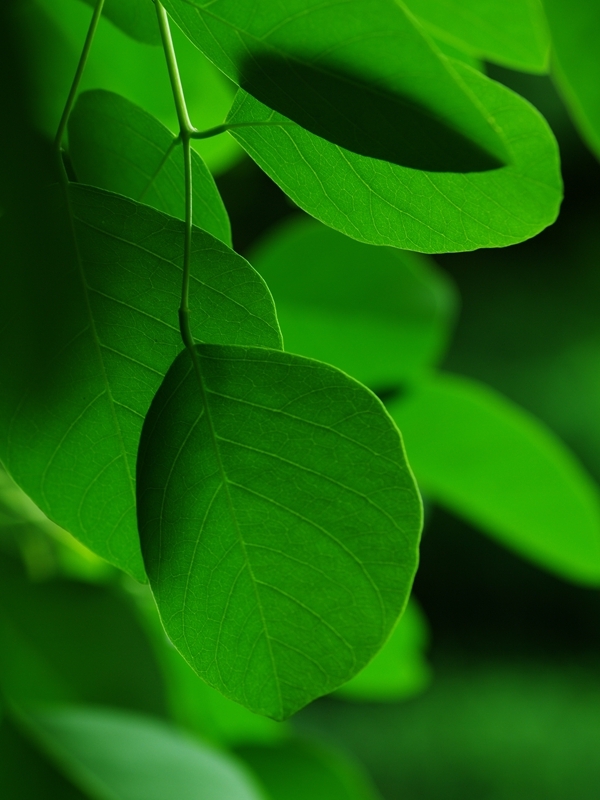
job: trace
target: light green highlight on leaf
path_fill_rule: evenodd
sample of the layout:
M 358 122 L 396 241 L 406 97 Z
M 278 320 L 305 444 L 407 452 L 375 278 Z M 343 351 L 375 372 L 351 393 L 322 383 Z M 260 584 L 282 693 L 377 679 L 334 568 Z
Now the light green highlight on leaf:
M 397 702 L 421 693 L 428 685 L 431 679 L 431 670 L 424 656 L 424 650 L 429 640 L 429 630 L 424 614 L 415 600 L 411 598 L 404 613 L 386 643 L 369 664 L 350 681 L 339 688 L 335 694 L 347 700 L 374 702 Z
M 130 37 L 146 44 L 155 45 L 160 45 L 160 38 L 156 18 L 156 14 L 152 0 L 105 0 L 102 14 Z M 96 0 L 82 0 L 93 8 Z
M 600 159 L 600 52 L 599 42 L 600 26 L 600 4 L 595 0 L 543 0 L 552 36 L 552 73 L 557 86 L 580 133 L 594 154 Z
M 268 792 L 269 800 L 354 800 L 378 800 L 380 796 L 366 774 L 352 761 L 342 753 L 313 741 L 304 741 L 299 738 L 270 746 L 252 745 L 238 748 L 236 752 L 252 769 Z
M 145 564 L 165 629 L 175 646 L 206 682 L 253 711 L 283 720 L 309 701 L 338 687 L 364 666 L 385 641 L 406 603 L 416 566 L 421 519 L 420 502 L 398 432 L 377 398 L 361 385 L 333 367 L 276 350 L 205 345 L 197 348 L 202 380 L 195 373 L 188 351 L 178 356 L 157 393 L 144 424 L 138 460 L 138 521 Z
M 597 490 L 588 476 L 565 446 L 537 420 L 489 388 L 458 376 L 443 375 L 410 389 L 406 397 L 390 404 L 390 412 L 402 431 L 419 485 L 426 496 L 464 517 L 522 556 L 566 579 L 586 585 L 600 585 L 600 505 Z
M 174 145 L 175 137 L 157 120 L 121 96 L 101 89 L 80 94 L 69 121 L 69 153 L 78 181 L 125 195 L 180 219 L 184 219 L 184 175 L 181 145 Z M 231 232 L 228 216 L 211 174 L 198 154 L 192 152 L 193 187 L 193 224 L 231 246 Z
M 193 43 L 234 82 L 264 104 L 312 132 L 355 153 L 421 169 L 467 171 L 489 169 L 506 163 L 508 150 L 493 121 L 454 68 L 423 35 L 419 25 L 391 0 L 288 0 L 284 3 L 256 0 L 164 0 L 169 13 Z
M 429 34 L 477 57 L 517 70 L 536 73 L 548 72 L 550 42 L 548 28 L 540 0 L 396 0 L 399 4 L 407 7 L 417 18 Z
M 248 770 L 226 753 L 214 749 L 199 741 L 185 737 L 174 728 L 155 719 L 107 709 L 80 706 L 24 715 L 24 722 L 43 749 L 62 770 L 94 800 L 164 800 L 171 797 L 183 800 L 261 800 L 267 799 Z
M 144 574 L 136 527 L 134 485 L 136 455 L 142 423 L 153 396 L 174 358 L 182 348 L 177 319 L 184 223 L 122 197 L 89 187 L 70 185 L 68 192 L 70 212 L 64 207 L 64 195 L 51 191 L 39 207 L 47 225 L 53 219 L 54 234 L 48 233 L 48 260 L 42 263 L 14 262 L 14 253 L 4 260 L 12 268 L 3 278 L 2 319 L 7 321 L 1 357 L 3 394 L 0 403 L 0 455 L 15 480 L 52 520 L 77 537 L 91 550 L 141 580 Z M 263 281 L 245 260 L 208 234 L 196 228 L 193 232 L 190 306 L 193 332 L 200 340 L 279 347 L 281 342 L 272 299 Z M 68 213 L 73 215 L 75 243 L 69 234 Z
M 433 261 L 418 255 L 389 248 L 368 246 L 341 234 L 311 219 L 295 218 L 279 226 L 258 243 L 250 255 L 250 260 L 266 281 L 275 298 L 286 350 L 332 364 L 373 388 L 387 388 L 401 381 L 413 378 L 437 361 L 445 346 L 456 303 L 455 291 L 449 279 L 438 269 Z
M 234 123 L 253 121 L 270 122 L 274 125 L 239 128 L 231 132 L 252 157 L 300 207 L 327 225 L 360 241 L 429 253 L 468 251 L 484 247 L 506 246 L 532 237 L 555 220 L 563 196 L 557 144 L 546 122 L 530 104 L 506 88 L 464 65 L 454 62 L 456 68 L 504 133 L 513 161 L 509 166 L 483 173 L 461 174 L 420 172 L 354 154 L 311 134 L 242 92 L 238 94 L 228 121 Z

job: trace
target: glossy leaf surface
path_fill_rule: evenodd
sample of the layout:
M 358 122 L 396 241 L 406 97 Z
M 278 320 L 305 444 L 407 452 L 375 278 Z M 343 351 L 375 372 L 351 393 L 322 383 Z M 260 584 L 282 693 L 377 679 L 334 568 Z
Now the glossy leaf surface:
M 412 379 L 437 360 L 445 345 L 456 301 L 452 284 L 432 261 L 418 255 L 387 248 L 364 245 L 312 220 L 300 218 L 284 223 L 266 236 L 251 253 L 250 260 L 266 281 L 274 296 L 286 350 L 332 364 L 374 389 L 386 388 L 406 379 Z
M 189 353 L 182 353 L 171 367 L 156 396 L 144 424 L 138 460 L 138 521 L 147 573 L 168 635 L 185 658 L 209 684 L 256 712 L 282 720 L 319 695 L 326 694 L 354 675 L 379 650 L 405 605 L 416 566 L 422 509 L 397 431 L 378 400 L 361 385 L 332 367 L 275 350 L 205 345 L 197 348 L 202 380 L 195 374 Z
M 411 598 L 404 613 L 385 645 L 368 665 L 350 681 L 339 688 L 335 694 L 346 699 L 371 702 L 390 702 L 402 700 L 420 693 L 427 687 L 431 678 L 431 671 L 424 656 L 424 650 L 428 642 L 429 634 L 426 620 L 415 600 Z
M 598 45 L 598 37 L 600 29 L 600 4 L 594 0 L 544 0 L 545 7 L 552 36 L 553 54 L 553 72 L 557 85 L 580 132 L 590 148 L 600 159 L 600 82 L 598 78 L 600 71 L 600 49 Z
M 327 4 L 317 0 L 288 0 L 283 4 L 262 0 L 166 0 L 164 5 L 182 30 L 214 64 L 248 93 L 311 132 L 356 153 L 415 168 L 445 171 L 468 171 L 492 169 L 504 163 L 507 155 L 505 144 L 488 115 L 447 60 L 443 58 L 401 7 L 390 0 L 339 0 Z
M 115 93 L 98 90 L 80 95 L 69 120 L 69 153 L 78 181 L 122 194 L 180 219 L 184 218 L 185 209 L 183 157 L 181 146 L 173 146 L 175 136 L 157 120 L 137 106 Z M 231 246 L 231 232 L 228 216 L 212 176 L 198 154 L 192 151 L 193 189 L 193 223 L 222 241 Z
M 47 226 L 46 261 L 20 263 L 21 252 L 7 254 L 1 317 L 5 322 L 0 359 L 3 392 L 0 404 L 0 456 L 16 481 L 52 520 L 70 532 L 96 553 L 142 580 L 144 573 L 135 521 L 135 460 L 143 418 L 166 371 L 182 347 L 177 323 L 184 230 L 183 223 L 122 197 L 87 187 L 70 185 L 69 200 L 75 234 L 75 245 L 70 232 L 63 194 L 56 187 L 39 206 Z M 249 264 L 207 233 L 194 228 L 193 239 L 191 297 L 193 330 L 199 339 L 278 347 L 280 338 L 270 293 Z
M 461 515 L 521 555 L 567 579 L 590 585 L 600 585 L 600 503 L 597 491 L 588 476 L 566 448 L 541 423 L 490 389 L 467 379 L 446 375 L 412 388 L 405 398 L 391 403 L 390 411 L 403 433 L 419 485 L 425 495 Z
M 377 800 L 380 796 L 360 768 L 341 753 L 319 744 L 298 739 L 292 739 L 277 745 L 265 746 L 251 745 L 238 748 L 237 752 L 252 769 L 268 792 L 269 800 L 336 800 Z
M 174 728 L 152 718 L 110 710 L 81 706 L 26 715 L 26 723 L 45 751 L 64 772 L 91 797 L 97 800 L 164 800 L 171 797 L 180 800 L 253 800 L 266 800 L 248 771 L 232 758 L 196 740 L 188 739 Z
M 144 44 L 160 45 L 161 41 L 157 23 L 156 11 L 152 0 L 105 0 L 102 13 L 115 25 L 128 35 Z M 95 7 L 96 0 L 83 0 L 90 6 Z
M 483 247 L 501 247 L 530 238 L 555 220 L 561 200 L 562 190 L 557 144 L 547 124 L 532 106 L 513 92 L 457 61 L 454 66 L 504 132 L 513 164 L 490 172 L 466 174 L 419 172 L 354 154 L 311 134 L 242 92 L 238 96 L 229 118 L 230 123 L 263 122 L 269 125 L 237 128 L 231 132 L 252 157 L 300 207 L 324 223 L 359 241 L 430 253 L 468 251 Z
M 547 24 L 544 15 L 541 0 L 403 0 L 405 4 L 430 34 L 467 51 L 478 57 L 518 70 L 542 73 L 548 70 L 550 43 Z

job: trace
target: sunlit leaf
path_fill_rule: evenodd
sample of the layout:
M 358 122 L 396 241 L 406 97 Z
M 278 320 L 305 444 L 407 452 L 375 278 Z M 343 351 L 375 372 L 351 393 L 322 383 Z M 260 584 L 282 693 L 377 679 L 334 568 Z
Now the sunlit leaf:
M 128 602 L 115 589 L 66 580 L 28 581 L 19 563 L 3 555 L 0 559 L 0 685 L 2 692 L 12 700 L 22 704 L 70 702 L 102 703 L 155 714 L 165 714 L 166 708 L 162 677 L 148 641 Z
M 351 700 L 377 702 L 399 701 L 420 693 L 427 687 L 431 678 L 431 672 L 423 653 L 429 638 L 429 634 L 426 620 L 415 600 L 411 598 L 403 615 L 385 645 L 368 665 L 350 681 L 339 688 L 335 694 Z
M 453 252 L 504 246 L 530 238 L 555 220 L 561 200 L 562 188 L 557 145 L 547 123 L 530 104 L 506 88 L 456 61 L 454 65 L 504 132 L 512 157 L 512 164 L 490 172 L 467 174 L 419 172 L 352 153 L 311 134 L 244 93 L 239 93 L 229 118 L 231 124 L 259 122 L 268 124 L 236 128 L 231 132 L 252 157 L 300 207 L 326 224 L 360 241 L 429 253 Z
M 567 579 L 590 585 L 600 585 L 600 503 L 597 489 L 570 452 L 541 423 L 490 389 L 467 379 L 445 375 L 411 388 L 405 398 L 392 402 L 389 409 L 404 435 L 408 453 L 420 487 L 426 496 L 461 515 L 521 555 Z
M 363 800 L 377 800 L 380 796 L 360 767 L 341 753 L 319 744 L 298 739 L 293 739 L 276 745 L 267 746 L 251 745 L 238 748 L 236 752 L 253 770 L 267 790 L 270 800 Z
M 184 219 L 184 176 L 181 146 L 174 146 L 174 136 L 157 120 L 124 98 L 114 93 L 98 90 L 81 94 L 69 120 L 69 154 L 79 181 L 125 195 L 180 219 Z M 228 216 L 212 176 L 199 156 L 193 151 L 192 156 L 193 184 L 193 223 L 231 246 L 231 234 Z
M 39 205 L 45 228 L 41 228 L 37 217 L 17 235 L 24 241 L 45 231 L 46 259 L 41 262 L 22 261 L 21 240 L 16 253 L 3 251 L 3 287 L 0 318 L 5 322 L 1 343 L 0 456 L 15 480 L 53 521 L 73 534 L 97 554 L 142 580 L 144 573 L 135 520 L 134 476 L 136 455 L 143 418 L 166 371 L 182 347 L 177 322 L 181 276 L 184 224 L 148 207 L 98 189 L 71 185 L 68 195 L 75 236 L 70 234 L 63 195 L 56 186 Z M 244 259 L 202 230 L 193 229 L 191 301 L 193 330 L 200 340 L 278 347 L 281 342 L 271 297 L 263 281 Z M 10 219 L 5 219 L 5 241 L 10 235 Z
M 157 17 L 153 0 L 105 0 L 102 12 L 111 22 L 131 37 L 146 44 L 159 45 L 161 41 L 157 23 Z M 83 0 L 90 6 L 95 7 L 97 0 Z
M 468 0 L 397 0 L 406 5 L 431 35 L 463 49 L 477 57 L 518 70 L 537 73 L 547 72 L 550 42 L 541 0 Z
M 558 87 L 575 122 L 588 145 L 596 155 L 600 159 L 600 82 L 598 78 L 600 71 L 600 49 L 598 45 L 598 36 L 600 29 L 600 4 L 595 0 L 543 0 L 552 36 L 552 71 Z
M 507 162 L 506 146 L 495 125 L 459 75 L 422 34 L 412 17 L 391 0 L 342 0 L 331 3 L 314 0 L 289 0 L 283 4 L 260 0 L 165 0 L 165 7 L 193 43 L 232 80 L 258 100 L 312 132 L 351 151 L 414 168 L 447 171 L 470 171 L 491 169 Z
M 164 800 L 169 797 L 184 800 L 266 800 L 264 795 L 248 770 L 230 756 L 184 736 L 174 728 L 152 718 L 99 708 L 73 707 L 26 715 L 24 721 L 45 751 L 64 772 L 94 800 Z
M 406 602 L 416 565 L 422 509 L 397 431 L 376 397 L 348 376 L 324 364 L 274 350 L 206 345 L 196 348 L 201 380 L 193 368 L 189 352 L 182 353 L 171 367 L 156 396 L 144 424 L 138 460 L 138 520 L 146 568 L 165 628 L 176 647 L 207 682 L 252 710 L 282 720 L 316 697 L 331 691 L 359 671 L 386 640 Z
M 372 388 L 385 388 L 407 378 L 413 378 L 438 359 L 445 345 L 456 301 L 452 284 L 430 259 L 410 253 L 386 248 L 364 245 L 310 219 L 294 218 L 267 235 L 251 253 L 250 260 L 266 281 L 274 296 L 286 350 L 333 364 Z

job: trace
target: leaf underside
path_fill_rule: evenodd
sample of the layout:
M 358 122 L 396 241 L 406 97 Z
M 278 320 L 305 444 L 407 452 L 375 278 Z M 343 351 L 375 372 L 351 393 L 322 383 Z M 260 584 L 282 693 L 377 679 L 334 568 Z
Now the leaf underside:
M 185 658 L 208 683 L 253 711 L 282 720 L 316 697 L 329 692 L 358 672 L 383 644 L 406 603 L 416 565 L 422 508 L 398 433 L 378 400 L 366 388 L 332 367 L 276 350 L 205 345 L 197 347 L 201 379 L 195 373 L 189 353 L 182 353 L 170 369 L 153 402 L 144 425 L 138 461 L 138 521 L 146 569 L 167 634 Z

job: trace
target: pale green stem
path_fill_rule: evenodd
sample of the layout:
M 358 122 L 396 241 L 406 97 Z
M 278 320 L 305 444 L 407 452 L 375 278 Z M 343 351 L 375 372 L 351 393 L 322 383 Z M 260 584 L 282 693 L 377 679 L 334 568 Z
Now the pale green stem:
M 100 18 L 103 10 L 104 0 L 97 0 L 77 68 L 66 103 L 58 127 L 54 143 L 60 165 L 62 178 L 68 180 L 61 153 L 61 147 L 66 127 L 77 93 Z
M 203 139 L 212 137 L 231 130 L 246 127 L 273 126 L 282 127 L 286 125 L 291 125 L 295 124 L 291 122 L 273 121 L 247 121 L 249 122 L 229 123 L 224 123 L 201 132 L 194 128 L 190 133 L 191 139 Z

